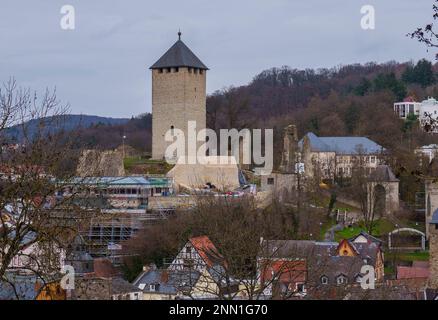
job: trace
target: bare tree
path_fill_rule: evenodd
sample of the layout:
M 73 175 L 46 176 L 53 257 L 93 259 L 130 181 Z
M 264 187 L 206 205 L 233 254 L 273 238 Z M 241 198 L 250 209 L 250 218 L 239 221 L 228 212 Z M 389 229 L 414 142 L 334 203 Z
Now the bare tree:
M 415 39 L 422 43 L 423 43 L 429 48 L 437 48 L 438 46 L 438 35 L 436 31 L 434 29 L 434 23 L 432 22 L 428 24 L 424 27 L 416 28 L 418 29 L 413 32 L 408 34 L 411 38 Z M 438 1 L 436 0 L 434 5 L 433 3 L 433 20 L 435 21 L 438 17 Z M 438 60 L 438 56 L 437 54 L 437 58 Z
M 75 202 L 74 192 L 64 198 L 59 193 L 66 184 L 73 184 L 75 172 L 71 164 L 74 160 L 71 144 L 75 136 L 71 133 L 65 134 L 63 127 L 68 105 L 61 105 L 56 96 L 56 92 L 47 90 L 41 98 L 28 89 L 18 87 L 15 80 L 11 79 L 0 90 L 0 139 L 2 148 L 0 156 L 0 282 L 8 283 L 16 293 L 16 299 L 20 298 L 15 287 L 15 275 L 22 273 L 33 276 L 38 281 L 44 284 L 55 279 L 59 279 L 61 262 L 64 258 L 68 244 L 88 218 L 94 215 L 93 211 L 85 210 Z

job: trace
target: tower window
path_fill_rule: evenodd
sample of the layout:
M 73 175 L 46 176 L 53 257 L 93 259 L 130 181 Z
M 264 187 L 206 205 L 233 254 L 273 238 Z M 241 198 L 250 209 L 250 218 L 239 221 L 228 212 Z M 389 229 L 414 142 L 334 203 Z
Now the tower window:
M 192 73 L 192 68 L 188 68 L 188 72 L 191 73 Z
M 203 70 L 201 68 L 199 71 L 200 74 L 203 74 Z
M 194 70 L 194 74 L 197 74 L 198 73 L 198 69 L 195 68 Z
M 161 68 L 159 69 L 158 70 L 159 73 L 163 73 L 163 68 Z
M 171 71 L 171 68 L 167 68 L 166 71 L 168 73 L 172 72 Z
M 177 66 L 175 69 L 176 74 L 178 71 L 179 73 L 179 68 Z
M 174 135 L 174 128 L 173 124 L 170 128 L 171 130 L 171 134 Z

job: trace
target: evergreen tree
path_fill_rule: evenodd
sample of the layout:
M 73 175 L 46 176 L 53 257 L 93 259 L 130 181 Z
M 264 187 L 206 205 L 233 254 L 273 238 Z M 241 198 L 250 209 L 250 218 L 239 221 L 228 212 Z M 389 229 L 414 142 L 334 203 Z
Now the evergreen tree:
M 354 90 L 354 94 L 361 96 L 363 96 L 369 92 L 372 87 L 372 85 L 371 81 L 366 78 L 362 78 L 361 82 Z
M 411 65 L 407 67 L 402 76 L 402 80 L 406 83 L 410 84 L 411 83 L 419 84 L 424 88 L 435 83 L 435 76 L 432 67 L 432 63 L 425 59 L 421 59 L 423 60 L 418 61 L 416 65 L 414 66 Z
M 374 87 L 374 91 L 377 92 L 384 90 L 391 90 L 397 98 L 399 100 L 401 100 L 405 98 L 407 93 L 406 87 L 402 81 L 397 80 L 397 79 L 394 73 L 385 74 L 381 73 L 383 74 L 379 74 L 374 80 L 373 83 Z

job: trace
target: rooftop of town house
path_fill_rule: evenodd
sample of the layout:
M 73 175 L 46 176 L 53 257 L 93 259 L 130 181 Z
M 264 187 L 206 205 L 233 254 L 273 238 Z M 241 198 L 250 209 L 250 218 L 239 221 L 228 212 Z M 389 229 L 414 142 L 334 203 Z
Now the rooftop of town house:
M 154 267 L 148 270 L 143 272 L 133 281 L 133 285 L 146 293 L 152 293 L 174 295 L 178 293 L 178 291 L 184 291 L 194 286 L 202 274 L 194 270 L 178 270 L 158 269 Z
M 365 137 L 318 137 L 313 133 L 309 131 L 299 142 L 299 147 L 303 149 L 304 139 L 307 138 L 310 144 L 311 151 L 316 152 L 334 152 L 338 154 L 352 155 L 357 154 L 377 154 L 385 151 L 385 148 L 371 140 Z
M 403 279 L 424 278 L 428 278 L 430 274 L 430 271 L 428 267 L 417 267 L 411 266 L 413 267 L 405 266 L 397 266 L 397 279 Z
M 201 257 L 210 268 L 216 265 L 221 265 L 226 264 L 223 256 L 219 252 L 211 240 L 206 236 L 200 236 L 194 237 L 189 239 L 189 241 L 193 246 Z

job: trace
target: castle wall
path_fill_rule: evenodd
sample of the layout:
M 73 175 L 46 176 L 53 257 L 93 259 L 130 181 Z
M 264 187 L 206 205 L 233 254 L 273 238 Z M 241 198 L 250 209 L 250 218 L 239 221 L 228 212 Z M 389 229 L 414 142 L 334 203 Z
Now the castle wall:
M 425 185 L 425 199 L 426 203 L 425 206 L 426 210 L 425 215 L 426 233 L 426 237 L 429 238 L 429 227 L 430 229 L 429 223 L 432 218 L 432 215 L 435 210 L 438 209 L 438 183 L 432 181 L 434 180 L 426 180 Z
M 438 232 L 437 225 L 431 224 L 429 226 L 429 250 L 430 256 L 429 261 L 430 267 L 429 284 L 432 288 L 437 289 L 438 289 Z

